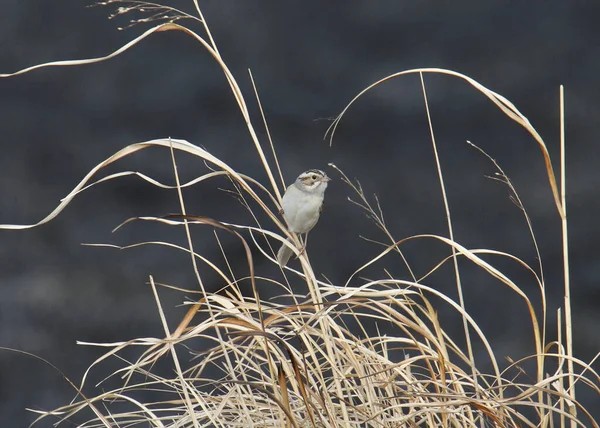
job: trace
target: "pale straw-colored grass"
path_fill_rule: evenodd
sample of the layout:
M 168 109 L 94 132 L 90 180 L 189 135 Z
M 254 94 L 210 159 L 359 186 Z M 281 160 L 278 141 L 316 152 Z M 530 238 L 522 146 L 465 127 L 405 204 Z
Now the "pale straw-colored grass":
M 388 240 L 380 254 L 364 263 L 341 285 L 318 280 L 306 252 L 296 250 L 301 269 L 285 268 L 269 278 L 256 271 L 253 259 L 260 257 L 276 263 L 273 250 L 289 237 L 298 245 L 297 237 L 289 235 L 279 215 L 283 178 L 272 141 L 267 155 L 258 139 L 241 89 L 220 55 L 196 0 L 194 15 L 151 3 L 109 1 L 104 4 L 120 4 L 117 15 L 145 11 L 151 14 L 132 23 L 164 20 L 110 55 L 99 58 L 42 64 L 0 77 L 8 77 L 50 66 L 78 66 L 112 59 L 155 32 L 182 31 L 197 40 L 219 64 L 229 84 L 269 181 L 263 184 L 186 140 L 166 138 L 129 145 L 97 165 L 47 217 L 32 225 L 0 225 L 6 229 L 32 228 L 53 220 L 80 193 L 97 184 L 132 174 L 156 186 L 178 191 L 181 214 L 161 217 L 141 217 L 124 221 L 150 221 L 185 229 L 188 240 L 187 248 L 164 242 L 144 242 L 130 245 L 161 245 L 189 254 L 198 289 L 181 291 L 182 295 L 196 295 L 182 320 L 167 320 L 160 300 L 160 286 L 149 277 L 163 329 L 157 336 L 116 343 L 79 343 L 108 349 L 104 355 L 92 363 L 77 388 L 78 397 L 55 411 L 39 412 L 39 420 L 51 419 L 59 425 L 69 427 L 71 418 L 88 420 L 80 426 L 225 427 L 271 426 L 306 427 L 529 427 L 598 426 L 590 413 L 575 400 L 575 386 L 599 393 L 599 378 L 589 362 L 578 360 L 572 353 L 572 333 L 567 269 L 565 276 L 565 306 L 558 311 L 560 330 L 559 338 L 547 338 L 546 327 L 548 319 L 542 265 L 531 267 L 512 255 L 489 249 L 468 249 L 453 239 L 452 220 L 435 143 L 434 123 L 429 113 L 424 74 L 441 73 L 464 79 L 493 102 L 505 115 L 527 129 L 539 146 L 564 229 L 565 255 L 567 248 L 563 174 L 560 194 L 545 143 L 530 123 L 511 102 L 463 74 L 443 69 L 417 69 L 396 73 L 369 86 L 350 102 L 332 125 L 331 139 L 346 110 L 370 89 L 405 74 L 419 73 L 448 223 L 448 236 L 422 235 L 396 239 L 388 229 L 378 200 L 369 200 L 358 183 L 350 181 L 335 165 L 331 165 L 357 194 L 352 202 L 365 210 Z M 507 364 L 498 360 L 488 339 L 465 306 L 458 258 L 472 263 L 513 291 L 515 300 L 525 302 L 535 354 Z M 244 208 L 252 214 L 254 224 L 232 224 L 188 213 L 181 189 L 223 175 L 228 177 Z M 123 171 L 97 180 L 95 175 L 105 167 L 148 147 L 162 147 L 172 163 L 176 183 L 167 185 L 136 171 Z M 225 268 L 194 251 L 191 235 L 198 226 L 234 234 L 245 251 L 246 261 L 231 260 L 224 249 Z M 446 244 L 449 255 L 422 277 L 416 277 L 402 252 L 404 244 L 412 239 Z M 526 268 L 539 287 L 539 295 L 530 296 L 488 260 L 505 258 Z M 195 155 L 212 170 L 188 183 L 180 183 L 175 154 L 178 150 Z M 394 256 L 409 269 L 411 280 L 393 278 L 384 268 L 379 279 L 361 279 L 361 273 L 384 258 L 388 263 Z M 429 275 L 451 260 L 456 276 L 446 279 L 456 284 L 458 301 L 427 285 Z M 86 384 L 89 373 L 110 359 L 117 359 L 123 365 L 110 376 L 120 385 L 110 390 Z M 438 321 L 439 305 L 446 305 L 463 319 L 464 336 L 460 342 L 450 338 L 449 328 Z M 200 263 L 213 270 L 225 285 L 219 292 L 208 292 L 197 267 Z M 524 212 L 535 244 L 530 221 L 510 180 L 490 156 L 498 172 L 495 178 L 507 185 L 515 202 Z M 162 377 L 153 370 L 158 359 L 172 363 L 172 377 Z M 285 303 L 261 299 L 262 288 L 279 289 Z M 536 372 L 533 377 L 518 373 L 524 361 L 535 360 Z M 203 28 L 204 36 L 175 22 L 184 19 Z M 190 351 L 198 337 L 211 343 L 206 349 Z M 302 285 L 305 294 L 293 294 L 288 279 Z M 124 349 L 137 351 L 137 358 L 130 362 L 121 355 Z M 473 348 L 485 349 L 485 361 L 475 359 Z M 252 295 L 244 295 L 241 285 L 251 284 Z M 394 335 L 379 332 L 382 324 Z M 542 303 L 539 309 L 531 301 L 540 298 Z M 492 368 L 490 374 L 480 370 L 484 365 Z M 219 233 L 215 233 L 215 243 L 221 247 Z M 557 371 L 547 373 L 550 361 Z M 83 388 L 96 392 L 83 396 Z M 268 218 L 268 224 L 261 224 L 258 218 Z

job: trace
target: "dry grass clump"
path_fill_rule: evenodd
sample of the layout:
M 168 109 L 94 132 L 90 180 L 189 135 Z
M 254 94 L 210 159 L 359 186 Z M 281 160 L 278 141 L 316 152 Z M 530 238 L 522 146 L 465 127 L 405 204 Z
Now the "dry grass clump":
M 507 427 L 598 426 L 591 414 L 576 401 L 575 386 L 588 387 L 599 394 L 598 375 L 589 364 L 572 355 L 568 274 L 565 278 L 565 299 L 563 331 L 558 338 L 546 338 L 547 310 L 542 272 L 511 255 L 492 250 L 469 250 L 454 241 L 449 219 L 449 238 L 425 234 L 397 240 L 387 228 L 378 201 L 373 206 L 361 189 L 332 164 L 357 195 L 355 203 L 365 210 L 389 240 L 381 254 L 359 267 L 344 285 L 318 281 L 306 252 L 298 253 L 300 270 L 285 267 L 278 276 L 266 277 L 255 271 L 253 257 L 264 257 L 275 263 L 273 249 L 287 238 L 298 239 L 288 233 L 279 216 L 281 174 L 272 142 L 267 155 L 258 140 L 241 91 L 219 53 L 196 1 L 196 16 L 152 3 L 107 1 L 121 4 L 116 13 L 151 12 L 146 18 L 137 18 L 134 22 L 163 21 L 107 57 L 43 64 L 11 74 L 20 74 L 45 66 L 78 65 L 107 60 L 122 53 L 154 32 L 180 30 L 198 40 L 220 64 L 244 118 L 270 182 L 260 183 L 184 139 L 160 139 L 129 145 L 92 169 L 51 214 L 35 225 L 2 225 L 14 229 L 38 226 L 55 218 L 79 193 L 100 182 L 133 174 L 157 186 L 178 191 L 182 214 L 131 219 L 151 221 L 185 228 L 189 240 L 186 248 L 166 242 L 138 243 L 169 246 L 189 254 L 198 283 L 197 298 L 184 303 L 190 308 L 174 329 L 163 313 L 158 285 L 149 277 L 164 330 L 159 337 L 109 344 L 81 344 L 109 347 L 109 351 L 91 365 L 89 371 L 113 358 L 123 365 L 111 375 L 120 385 L 108 391 L 94 386 L 92 395 L 84 395 L 88 372 L 76 388 L 78 395 L 74 401 L 54 411 L 40 412 L 38 420 L 50 418 L 67 427 L 71 420 L 84 418 L 83 427 L 143 426 L 164 427 L 236 426 L 353 427 Z M 484 333 L 465 308 L 457 258 L 466 258 L 515 292 L 515 298 L 526 302 L 536 354 L 502 367 Z M 427 285 L 427 275 L 407 281 L 395 278 L 383 271 L 381 279 L 361 280 L 360 273 L 383 258 L 395 256 L 411 270 L 401 251 L 407 240 L 435 240 L 447 245 L 450 255 L 433 268 L 430 274 L 447 262 L 454 263 L 458 302 Z M 219 220 L 187 214 L 182 188 L 225 174 L 244 206 L 254 217 L 255 224 L 227 224 Z M 401 74 L 420 73 L 425 100 L 424 73 L 445 73 L 464 79 L 495 103 L 508 117 L 525 127 L 540 146 L 567 242 L 564 194 L 559 191 L 545 143 L 528 121 L 508 100 L 462 74 L 442 69 L 416 69 L 392 75 L 370 86 L 353 100 L 333 124 L 331 138 L 347 108 L 367 90 Z M 170 150 L 176 181 L 171 187 L 136 172 L 120 172 L 93 182 L 96 173 L 113 162 L 154 145 Z M 223 252 L 228 268 L 224 270 L 193 250 L 191 233 L 199 224 L 234 234 L 245 249 L 247 262 L 244 270 Z M 542 307 L 534 308 L 530 296 L 482 256 L 506 257 L 526 267 L 539 285 Z M 213 169 L 190 183 L 179 183 L 174 151 L 190 152 Z M 465 343 L 454 342 L 437 316 L 440 303 L 450 306 L 463 320 Z M 198 271 L 199 262 L 213 269 L 226 286 L 217 292 L 208 292 Z M 191 17 L 204 28 L 204 37 L 173 21 Z M 261 287 L 281 288 L 282 300 L 261 300 Z M 173 375 L 160 376 L 154 368 L 159 360 L 170 361 Z M 537 372 L 530 377 L 519 373 L 524 360 L 533 360 Z M 514 200 L 523 207 L 511 183 L 497 164 L 498 178 L 511 188 Z M 475 361 L 473 347 L 485 347 L 487 361 Z M 195 349 L 199 337 L 211 344 L 205 349 Z M 138 357 L 130 362 L 122 353 L 133 350 Z M 438 161 L 438 174 L 446 203 L 443 175 Z M 241 289 L 251 283 L 252 295 L 244 295 Z M 306 294 L 293 294 L 290 282 L 298 289 L 306 290 Z M 382 324 L 395 335 L 378 333 Z M 485 364 L 493 367 L 490 374 L 480 370 Z M 271 221 L 264 226 L 257 219 L 267 217 Z M 244 276 L 233 274 L 245 270 Z

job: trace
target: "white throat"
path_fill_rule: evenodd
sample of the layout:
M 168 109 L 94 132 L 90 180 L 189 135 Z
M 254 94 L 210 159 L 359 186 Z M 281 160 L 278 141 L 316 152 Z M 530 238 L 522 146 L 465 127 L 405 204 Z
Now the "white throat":
M 316 182 L 311 185 L 307 185 L 299 180 L 294 183 L 297 188 L 303 192 L 311 194 L 320 195 L 324 194 L 328 184 L 327 182 L 321 181 Z

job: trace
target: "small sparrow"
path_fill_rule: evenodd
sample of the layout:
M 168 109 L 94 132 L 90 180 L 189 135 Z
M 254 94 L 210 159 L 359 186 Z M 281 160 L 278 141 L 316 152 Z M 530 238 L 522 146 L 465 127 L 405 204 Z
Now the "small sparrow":
M 319 218 L 322 208 L 324 194 L 330 180 L 326 173 L 320 170 L 312 169 L 300 174 L 294 183 L 288 187 L 282 199 L 282 213 L 290 232 L 302 234 L 307 234 L 316 224 Z M 277 260 L 281 266 L 285 266 L 294 252 L 287 245 L 283 244 L 279 250 L 277 256 Z

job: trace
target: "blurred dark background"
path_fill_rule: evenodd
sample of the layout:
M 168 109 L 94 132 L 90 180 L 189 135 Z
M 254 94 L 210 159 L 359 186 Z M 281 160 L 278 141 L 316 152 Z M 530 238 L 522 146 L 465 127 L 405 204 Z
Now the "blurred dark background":
M 397 239 L 417 234 L 448 234 L 418 74 L 397 78 L 368 93 L 347 113 L 331 148 L 322 138 L 332 119 L 363 88 L 388 74 L 417 67 L 442 67 L 462 72 L 511 100 L 546 140 L 557 172 L 559 164 L 559 84 L 566 87 L 568 205 L 575 353 L 587 362 L 600 350 L 598 306 L 600 302 L 597 221 L 599 217 L 597 127 L 600 61 L 598 19 L 600 8 L 592 2 L 543 2 L 320 1 L 286 2 L 199 1 L 221 53 L 243 90 L 262 143 L 267 142 L 246 69 L 252 70 L 287 183 L 308 168 L 324 168 L 334 179 L 328 189 L 324 214 L 311 236 L 308 250 L 316 272 L 339 284 L 381 248 L 360 240 L 358 235 L 383 240 L 373 223 L 345 199 L 353 193 L 326 164 L 333 162 L 380 199 L 389 229 Z M 32 224 L 45 217 L 91 168 L 127 144 L 170 135 L 200 145 L 238 170 L 268 182 L 222 72 L 203 47 L 180 32 L 155 34 L 116 59 L 90 66 L 46 69 L 0 81 L 0 223 Z M 158 215 L 180 211 L 176 195 L 129 176 L 97 186 L 80 195 L 56 220 L 33 230 L 0 232 L 0 345 L 33 353 L 55 364 L 75 383 L 103 349 L 75 345 L 77 341 L 113 342 L 163 334 L 152 293 L 146 283 L 151 273 L 157 281 L 191 289 L 197 288 L 188 256 L 165 248 L 143 247 L 125 251 L 85 247 L 81 243 L 130 244 L 148 239 L 184 243 L 184 230 L 136 222 L 111 235 L 112 228 L 131 216 Z M 555 311 L 562 303 L 563 283 L 560 224 L 539 148 L 528 133 L 501 113 L 487 98 L 458 78 L 427 74 L 425 82 L 457 240 L 466 247 L 506 251 L 537 267 L 536 255 L 522 212 L 510 201 L 507 187 L 484 177 L 496 172 L 491 162 L 465 143 L 470 139 L 496 159 L 514 183 L 533 222 L 544 266 L 550 320 L 548 342 L 556 337 Z M 0 74 L 48 61 L 102 56 L 112 52 L 149 27 L 141 25 L 118 32 L 134 15 L 107 20 L 114 7 L 86 8 L 86 1 L 4 0 L 0 14 Z M 503 285 L 462 262 L 466 306 L 487 335 L 499 360 L 520 358 L 534 352 L 525 303 Z M 54 369 L 28 356 L 4 351 L 0 353 L 0 427 L 25 427 L 35 418 L 24 408 L 49 409 L 69 402 L 74 392 Z M 236 202 L 215 187 L 228 187 L 227 180 L 215 180 L 184 191 L 190 212 L 229 221 L 248 218 Z M 152 148 L 121 161 L 106 171 L 137 170 L 167 184 L 174 183 L 169 151 Z M 406 255 L 415 271 L 422 275 L 449 251 L 431 240 L 406 244 Z M 498 258 L 488 258 L 523 288 L 539 308 L 538 286 L 525 270 Z M 196 250 L 219 260 L 221 256 L 210 229 L 195 228 Z M 163 304 L 174 327 L 184 310 L 182 294 L 162 291 Z M 181 175 L 187 181 L 208 170 L 197 158 L 177 154 Z M 457 298 L 451 266 L 425 283 Z M 238 241 L 223 235 L 228 253 L 243 266 L 244 258 Z M 406 269 L 396 257 L 381 262 L 399 277 L 409 279 Z M 224 285 L 202 268 L 206 287 L 213 290 Z M 599 397 L 581 389 L 581 402 L 591 407 Z M 449 309 L 440 303 L 441 320 L 456 321 Z M 277 272 L 256 252 L 258 269 Z M 191 0 L 168 3 L 192 12 Z M 476 357 L 485 362 L 483 347 L 476 346 Z M 461 323 L 456 322 L 455 338 L 461 341 Z M 264 295 L 279 293 L 262 286 Z M 103 378 L 99 369 L 91 379 Z

